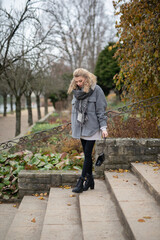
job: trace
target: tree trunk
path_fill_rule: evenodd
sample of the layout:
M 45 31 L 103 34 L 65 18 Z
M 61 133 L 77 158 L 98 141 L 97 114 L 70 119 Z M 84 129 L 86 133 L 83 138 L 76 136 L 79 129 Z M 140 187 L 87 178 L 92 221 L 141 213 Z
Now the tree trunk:
M 10 104 L 11 112 L 13 115 L 13 95 L 11 93 L 10 98 Z
M 3 95 L 3 105 L 4 107 L 3 116 L 6 116 L 7 114 L 7 94 L 5 92 Z
M 41 96 L 37 95 L 36 96 L 37 109 L 38 119 L 39 121 L 41 118 L 40 104 L 40 97 Z
M 19 135 L 21 132 L 21 97 L 19 96 L 17 97 L 16 98 L 16 129 L 15 136 Z
M 29 96 L 26 96 L 27 107 L 28 113 L 28 124 L 30 127 L 33 123 L 32 109 L 32 105 L 31 94 L 27 95 Z
M 48 97 L 46 93 L 44 96 L 44 101 L 45 115 L 49 114 L 48 113 Z

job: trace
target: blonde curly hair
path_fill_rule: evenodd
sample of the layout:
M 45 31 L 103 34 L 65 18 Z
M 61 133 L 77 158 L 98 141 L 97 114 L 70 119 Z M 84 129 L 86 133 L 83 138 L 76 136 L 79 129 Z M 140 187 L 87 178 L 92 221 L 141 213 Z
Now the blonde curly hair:
M 81 77 L 80 76 L 85 78 L 84 86 L 83 91 L 87 93 L 88 93 L 92 85 L 95 85 L 97 83 L 97 79 L 95 75 L 91 73 L 87 70 L 83 68 L 77 68 L 73 73 L 73 79 L 72 79 L 68 89 L 68 94 L 70 94 L 73 90 L 77 89 L 77 85 L 75 81 L 76 76 L 77 77 Z

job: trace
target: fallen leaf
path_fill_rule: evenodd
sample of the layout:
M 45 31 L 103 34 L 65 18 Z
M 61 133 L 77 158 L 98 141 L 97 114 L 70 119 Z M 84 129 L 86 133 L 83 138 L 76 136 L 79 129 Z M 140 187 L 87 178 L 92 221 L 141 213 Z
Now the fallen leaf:
M 70 197 L 75 197 L 75 195 L 70 195 Z
M 12 206 L 16 208 L 17 206 L 18 205 L 14 205 Z
M 143 219 L 138 219 L 138 222 L 145 222 L 145 220 Z
M 35 223 L 36 221 L 34 217 L 31 221 L 31 222 Z
M 43 197 L 39 197 L 40 200 L 44 200 L 44 198 Z
M 118 171 L 119 173 L 123 173 L 125 171 L 123 169 L 119 169 Z
M 137 185 L 135 182 L 133 185 Z
M 151 217 L 149 216 L 144 216 L 143 218 L 147 219 L 151 219 Z
M 114 176 L 112 177 L 114 178 L 118 178 L 118 176 L 116 175 Z
M 66 189 L 70 189 L 72 187 L 67 185 L 63 187 Z
M 71 204 L 69 203 L 66 205 L 71 206 Z

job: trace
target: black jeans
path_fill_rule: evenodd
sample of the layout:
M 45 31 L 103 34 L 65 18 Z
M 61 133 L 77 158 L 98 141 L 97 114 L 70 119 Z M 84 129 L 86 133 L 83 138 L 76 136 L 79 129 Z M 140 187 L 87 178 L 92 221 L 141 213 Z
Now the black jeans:
M 82 177 L 85 177 L 87 173 L 91 175 L 92 173 L 92 152 L 95 142 L 95 140 L 87 140 L 81 139 L 82 147 L 83 145 L 84 157 L 84 162 L 82 172 Z

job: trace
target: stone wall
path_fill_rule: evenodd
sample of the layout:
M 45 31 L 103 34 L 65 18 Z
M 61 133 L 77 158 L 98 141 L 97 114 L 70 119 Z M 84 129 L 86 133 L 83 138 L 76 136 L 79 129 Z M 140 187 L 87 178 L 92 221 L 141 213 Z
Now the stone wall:
M 105 160 L 103 164 L 99 167 L 95 167 L 95 172 L 98 177 L 102 176 L 105 170 L 110 169 L 129 169 L 131 164 L 129 163 L 139 161 L 137 162 L 150 161 L 158 161 L 158 154 L 160 154 L 160 139 L 147 139 L 115 138 L 107 138 L 109 139 L 98 141 L 96 143 L 95 152 L 96 152 L 95 156 L 97 160 L 97 158 L 100 153 L 104 152 L 105 158 Z
M 49 192 L 49 191 L 51 187 L 70 186 L 75 186 L 76 182 L 80 175 L 81 174 L 75 171 L 63 171 L 57 170 L 59 171 L 51 170 L 46 171 L 32 170 L 23 170 L 19 172 L 18 178 L 19 198 L 21 198 L 25 195 L 31 195 L 37 193 L 42 193 Z
M 104 141 L 96 141 L 95 151 L 95 155 L 96 159 L 100 153 L 104 152 L 105 156 L 105 160 L 103 164 L 99 167 L 95 167 L 95 171 L 94 176 L 96 178 L 100 178 L 104 176 L 104 171 L 108 169 L 129 169 L 131 162 L 136 162 L 136 161 L 140 162 L 145 161 L 155 161 L 160 162 L 160 139 L 141 139 L 119 138 L 109 138 Z M 22 170 L 19 174 L 18 180 L 19 194 L 20 199 L 25 195 L 29 195 L 37 193 L 49 192 L 50 187 L 57 187 L 69 185 L 70 186 L 74 186 L 81 173 L 74 171 L 59 171 L 51 170 L 47 171 L 27 170 Z

